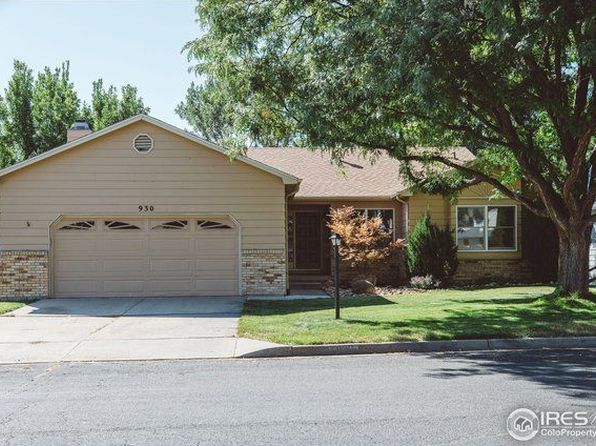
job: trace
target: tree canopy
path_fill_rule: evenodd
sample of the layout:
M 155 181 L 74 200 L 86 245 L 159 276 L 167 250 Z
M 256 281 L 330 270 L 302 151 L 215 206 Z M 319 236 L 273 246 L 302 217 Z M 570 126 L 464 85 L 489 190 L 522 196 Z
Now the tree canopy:
M 77 118 L 87 119 L 93 130 L 98 130 L 121 120 L 140 113 L 149 113 L 149 108 L 145 106 L 135 87 L 128 85 L 122 87 L 120 97 L 114 85 L 105 89 L 101 79 L 94 82 L 91 104 L 81 103 L 74 85 L 70 79 L 70 63 L 65 62 L 55 69 L 45 68 L 35 76 L 30 68 L 22 61 L 15 61 L 13 74 L 0 98 L 0 167 L 6 166 L 16 161 L 36 155 L 65 143 L 67 130 Z
M 398 1 L 376 0 L 199 0 L 196 11 L 204 33 L 185 47 L 198 72 L 206 81 L 211 95 L 230 101 L 227 131 L 246 143 L 259 143 L 269 137 L 282 135 L 287 141 L 340 153 L 347 150 L 370 152 L 384 150 L 405 162 L 404 172 L 416 190 L 446 193 L 480 182 L 490 183 L 501 195 L 517 200 L 535 214 L 549 218 L 556 226 L 560 241 L 559 281 L 563 289 L 587 292 L 587 245 L 596 191 L 596 175 L 591 174 L 596 162 L 594 133 L 596 129 L 596 1 L 485 0 L 410 0 Z M 477 159 L 464 165 L 452 159 L 448 146 L 466 145 Z M 450 173 L 436 175 L 438 164 L 451 168 Z M 411 169 L 412 161 L 421 162 L 427 169 Z M 421 153 L 415 146 L 434 147 Z

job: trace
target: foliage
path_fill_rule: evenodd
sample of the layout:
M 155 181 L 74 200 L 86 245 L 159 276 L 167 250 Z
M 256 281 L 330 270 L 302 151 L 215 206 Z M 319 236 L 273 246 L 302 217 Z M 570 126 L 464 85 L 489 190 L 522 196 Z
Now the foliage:
M 119 98 L 117 88 L 112 85 L 105 89 L 102 79 L 97 79 L 93 84 L 91 104 L 84 103 L 81 113 L 83 117 L 90 125 L 93 130 L 96 131 L 135 115 L 149 113 L 150 109 L 144 105 L 143 99 L 138 96 L 138 92 L 136 88 L 128 84 L 122 87 L 120 96 Z
M 262 145 L 271 146 L 288 145 L 291 140 L 284 131 L 276 131 L 264 125 L 274 116 L 268 111 L 266 106 L 258 107 L 259 99 L 254 95 L 250 95 L 251 107 L 234 101 L 233 93 L 223 86 L 212 81 L 207 81 L 199 85 L 194 83 L 188 88 L 185 100 L 177 106 L 176 111 L 179 116 L 189 122 L 197 133 L 207 139 L 234 149 L 242 149 L 248 139 Z
M 66 62 L 52 72 L 47 66 L 38 75 L 34 85 L 31 101 L 33 124 L 35 135 L 35 153 L 25 153 L 25 157 L 44 152 L 65 143 L 66 130 L 79 116 L 80 103 L 73 84 L 70 80 L 70 62 Z
M 576 278 L 587 276 L 586 227 L 592 223 L 591 209 L 596 197 L 596 175 L 589 175 L 596 163 L 594 132 L 596 128 L 596 2 L 521 0 L 498 2 L 487 0 L 458 1 L 304 0 L 200 0 L 196 9 L 203 33 L 185 47 L 197 73 L 229 103 L 230 133 L 244 136 L 246 143 L 258 143 L 264 135 L 281 135 L 294 143 L 341 152 L 345 150 L 386 151 L 405 162 L 403 172 L 416 189 L 448 194 L 478 182 L 490 183 L 501 195 L 517 200 L 537 215 L 548 217 L 556 226 L 561 244 L 561 269 L 558 281 L 567 289 L 576 288 L 587 294 L 587 282 Z M 449 146 L 466 145 L 476 157 L 475 161 L 455 160 Z M 435 147 L 422 153 L 413 146 Z M 452 169 L 448 175 L 437 165 Z
M 411 277 L 410 282 L 410 287 L 418 289 L 429 289 L 440 288 L 442 282 L 436 279 L 432 275 L 428 274 L 424 276 L 415 276 Z
M 36 152 L 35 136 L 32 113 L 33 81 L 32 71 L 22 62 L 14 61 L 14 74 L 8 83 L 4 97 L 0 102 L 0 143 L 0 154 L 3 161 L 9 161 L 20 156 L 29 156 Z
M 361 214 L 356 212 L 353 207 L 331 208 L 329 219 L 328 228 L 342 239 L 339 251 L 341 259 L 347 262 L 350 266 L 361 278 L 370 279 L 375 283 L 375 270 L 381 263 L 385 261 L 399 248 L 403 246 L 403 240 L 400 239 L 393 241 L 393 235 L 384 228 L 383 222 L 380 217 L 368 218 Z
M 15 61 L 13 74 L 4 91 L 4 96 L 0 96 L 0 168 L 41 153 L 65 143 L 67 129 L 78 117 L 88 119 L 93 130 L 99 130 L 106 126 L 140 113 L 148 113 L 149 109 L 138 95 L 137 89 L 130 85 L 123 86 L 119 98 L 115 87 L 111 86 L 106 90 L 101 79 L 94 83 L 93 95 L 91 105 L 81 104 L 74 86 L 70 79 L 70 65 L 68 61 L 53 70 L 47 66 L 35 76 L 30 68 L 22 61 Z
M 455 273 L 458 265 L 457 254 L 457 247 L 449 230 L 440 228 L 431 222 L 431 218 L 428 211 L 423 218 L 417 222 L 409 236 L 406 251 L 407 264 L 410 275 L 415 276 L 425 276 L 429 275 L 435 278 L 439 281 L 448 281 Z

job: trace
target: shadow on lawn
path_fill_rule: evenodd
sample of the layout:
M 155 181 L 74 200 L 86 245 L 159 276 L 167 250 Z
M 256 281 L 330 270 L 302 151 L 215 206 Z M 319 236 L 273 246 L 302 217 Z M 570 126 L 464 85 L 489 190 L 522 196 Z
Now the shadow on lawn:
M 537 337 L 591 335 L 596 334 L 596 314 L 588 303 L 573 301 L 555 301 L 543 298 L 532 298 L 521 307 L 519 300 L 514 300 L 511 304 L 496 308 L 473 308 L 457 310 L 446 308 L 441 318 L 410 318 L 402 320 L 383 320 L 377 321 L 353 318 L 345 318 L 346 323 L 366 325 L 395 331 L 394 340 L 414 340 L 418 339 L 433 340 L 491 338 Z M 479 299 L 478 303 L 487 302 Z M 532 306 L 526 305 L 535 301 Z
M 531 350 L 529 351 L 499 352 L 466 352 L 431 354 L 425 355 L 434 358 L 440 358 L 442 364 L 447 363 L 447 366 L 437 368 L 427 373 L 427 377 L 442 379 L 453 379 L 465 377 L 501 374 L 506 374 L 515 379 L 529 380 L 550 388 L 563 395 L 575 398 L 589 400 L 587 407 L 593 408 L 593 402 L 596 397 L 596 376 L 593 372 L 596 361 L 596 350 Z M 559 408 L 563 410 L 571 410 L 571 408 Z
M 330 298 L 324 298 L 322 299 L 316 299 L 288 301 L 246 301 L 244 309 L 244 314 L 249 315 L 284 315 L 312 311 L 329 310 L 334 308 L 334 299 Z M 357 297 L 343 298 L 341 302 L 341 309 L 383 305 L 394 305 L 397 303 L 380 296 L 359 296 Z M 266 302 L 266 306 L 262 303 Z

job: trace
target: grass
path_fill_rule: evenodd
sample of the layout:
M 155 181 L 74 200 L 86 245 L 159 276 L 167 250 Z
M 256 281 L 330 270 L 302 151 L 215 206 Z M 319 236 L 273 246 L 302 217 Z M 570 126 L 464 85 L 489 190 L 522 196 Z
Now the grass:
M 3 314 L 17 309 L 25 305 L 25 303 L 21 302 L 0 302 L 0 314 Z
M 433 340 L 596 335 L 596 302 L 573 297 L 557 298 L 553 295 L 553 286 L 528 286 L 469 290 L 453 289 L 389 296 L 352 297 L 342 299 L 342 320 L 334 321 L 333 299 L 290 301 L 250 301 L 246 303 L 239 325 L 239 336 L 279 343 L 299 345 L 359 342 L 383 342 L 405 340 Z

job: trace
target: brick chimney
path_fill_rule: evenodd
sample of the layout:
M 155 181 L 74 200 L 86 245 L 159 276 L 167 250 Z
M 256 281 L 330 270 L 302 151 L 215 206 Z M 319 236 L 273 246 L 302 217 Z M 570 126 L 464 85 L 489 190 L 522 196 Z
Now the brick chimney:
M 67 131 L 67 142 L 70 142 L 74 140 L 82 137 L 92 133 L 92 131 L 88 123 L 84 120 L 76 120 Z

